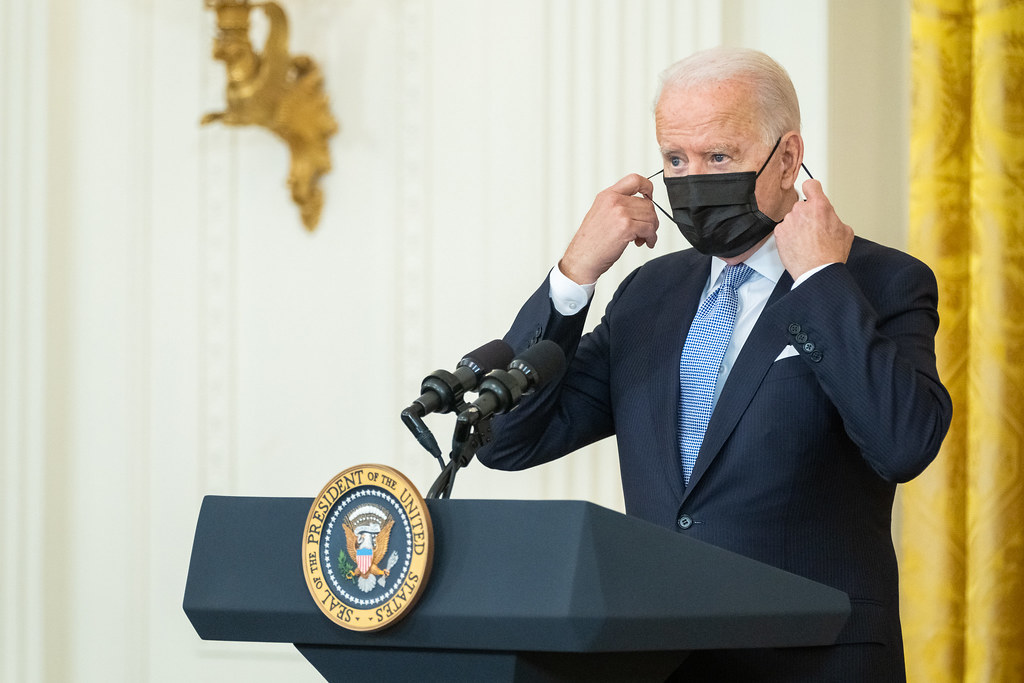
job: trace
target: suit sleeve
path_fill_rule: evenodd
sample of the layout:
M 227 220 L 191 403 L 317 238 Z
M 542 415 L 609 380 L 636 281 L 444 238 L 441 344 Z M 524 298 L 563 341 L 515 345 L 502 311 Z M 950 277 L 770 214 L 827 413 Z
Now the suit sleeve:
M 951 421 L 952 401 L 938 377 L 933 343 L 938 326 L 937 287 L 931 270 L 915 259 L 904 257 L 886 278 L 855 278 L 847 264 L 830 265 L 787 294 L 768 311 L 803 358 L 809 363 L 825 393 L 837 408 L 848 436 L 858 447 L 864 460 L 885 480 L 903 482 L 917 476 L 935 457 Z
M 546 463 L 614 433 L 609 392 L 608 328 L 610 315 L 606 316 L 593 332 L 582 335 L 589 308 L 572 316 L 562 316 L 551 303 L 546 279 L 520 311 L 504 340 L 518 353 L 541 339 L 549 339 L 559 344 L 566 356 L 566 369 L 563 374 L 534 393 L 525 397 L 517 408 L 508 414 L 494 417 L 492 428 L 492 441 L 479 450 L 478 458 L 484 465 L 497 469 L 518 470 Z M 607 310 L 612 311 L 615 301 L 633 278 L 632 274 L 620 286 Z

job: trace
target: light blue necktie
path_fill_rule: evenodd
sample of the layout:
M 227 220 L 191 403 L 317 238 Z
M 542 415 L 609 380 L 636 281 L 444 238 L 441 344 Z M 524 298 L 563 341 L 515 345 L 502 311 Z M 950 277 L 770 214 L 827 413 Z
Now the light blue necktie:
M 679 409 L 679 432 L 684 480 L 688 485 L 714 406 L 716 385 L 722 362 L 734 328 L 738 306 L 737 290 L 755 271 L 745 264 L 725 267 L 722 284 L 710 294 L 699 307 L 686 338 L 680 360 L 680 377 L 681 399 Z

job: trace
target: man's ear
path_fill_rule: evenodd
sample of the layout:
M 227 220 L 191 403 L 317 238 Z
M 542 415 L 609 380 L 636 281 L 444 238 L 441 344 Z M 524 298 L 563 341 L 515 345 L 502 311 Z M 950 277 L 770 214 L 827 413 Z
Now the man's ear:
M 785 191 L 794 188 L 802 162 L 804 149 L 802 138 L 798 132 L 791 131 L 784 134 L 780 143 L 778 153 L 782 169 L 780 176 L 780 189 Z

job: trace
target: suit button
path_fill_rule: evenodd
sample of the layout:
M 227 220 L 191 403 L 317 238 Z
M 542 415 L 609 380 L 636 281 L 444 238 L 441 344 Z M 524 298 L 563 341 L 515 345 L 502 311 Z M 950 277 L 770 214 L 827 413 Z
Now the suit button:
M 803 345 L 803 350 L 808 353 L 810 353 L 814 351 L 815 350 L 815 346 L 813 342 L 808 342 Z
M 692 518 L 686 514 L 682 514 L 677 521 L 679 527 L 684 530 L 688 529 L 692 526 L 693 522 Z
M 801 326 L 796 323 L 791 323 L 788 328 L 788 330 L 791 335 L 795 335 L 801 332 Z
M 797 343 L 802 344 L 808 341 L 808 337 L 806 333 L 802 332 L 796 334 L 794 338 Z
M 821 351 L 816 350 L 810 353 L 809 357 L 812 361 L 816 363 L 821 362 L 823 355 Z

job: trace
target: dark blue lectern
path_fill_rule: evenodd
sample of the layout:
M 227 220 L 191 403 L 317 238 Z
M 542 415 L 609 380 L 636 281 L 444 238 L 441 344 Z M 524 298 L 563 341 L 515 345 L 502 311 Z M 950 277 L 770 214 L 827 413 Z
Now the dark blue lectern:
M 184 611 L 202 639 L 293 643 L 328 681 L 663 681 L 692 650 L 823 645 L 834 642 L 850 611 L 845 593 L 590 503 L 571 501 L 428 500 L 435 536 L 434 566 L 421 600 L 410 615 L 386 630 L 370 633 L 346 631 L 330 621 L 318 609 L 306 587 L 300 556 L 304 527 L 312 499 L 213 497 L 204 499 L 198 522 L 184 598 Z

